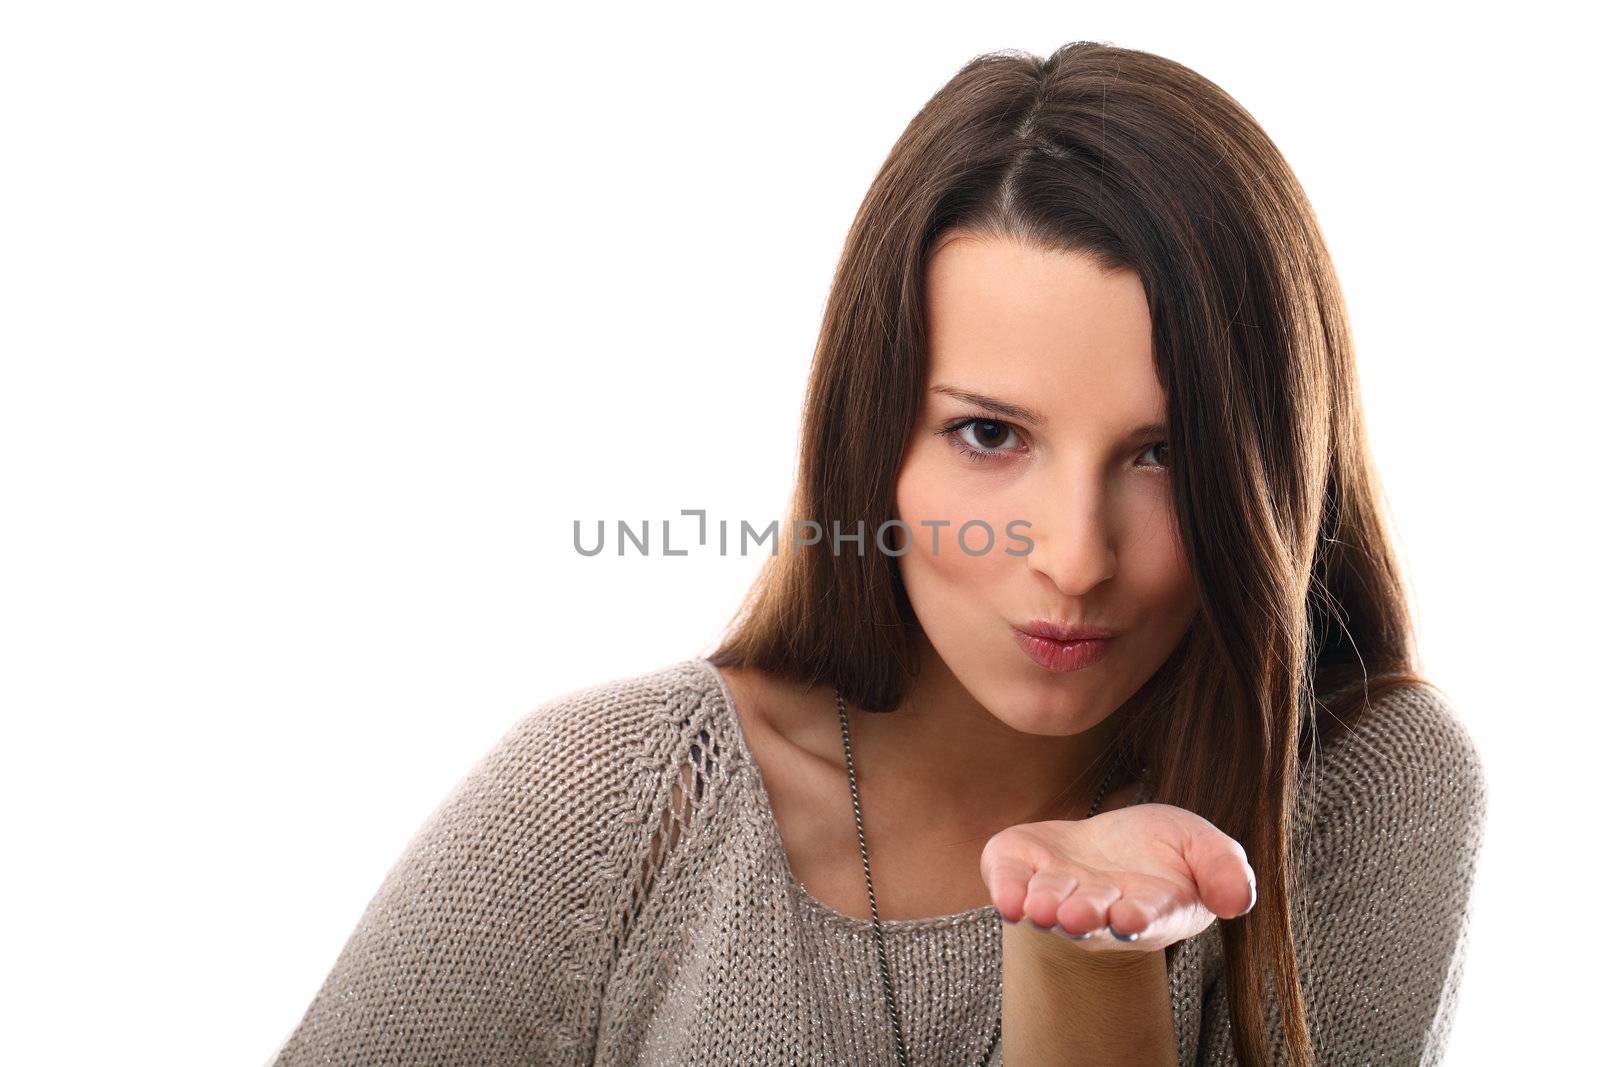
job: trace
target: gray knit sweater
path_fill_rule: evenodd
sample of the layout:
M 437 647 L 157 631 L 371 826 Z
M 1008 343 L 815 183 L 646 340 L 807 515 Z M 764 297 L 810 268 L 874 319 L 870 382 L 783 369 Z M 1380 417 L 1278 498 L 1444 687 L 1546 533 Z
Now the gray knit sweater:
M 895 1058 L 868 921 L 846 916 L 812 897 L 791 872 L 762 780 L 719 672 L 699 657 L 552 699 L 517 722 L 428 819 L 385 877 L 307 1011 L 270 1063 L 481 1067 L 598 1064 L 892 1064 Z M 1410 686 L 1374 702 L 1362 726 L 1323 748 L 1297 818 L 1309 831 L 1297 945 L 1317 1060 L 1328 1065 L 1437 1063 L 1451 1028 L 1467 940 L 1470 895 L 1486 811 L 1485 784 L 1477 747 L 1433 691 Z M 883 924 L 891 975 L 912 1067 L 975 1064 L 999 1010 L 1001 922 L 994 907 Z M 1182 1064 L 1234 1065 L 1217 924 L 1176 948 L 1168 973 Z

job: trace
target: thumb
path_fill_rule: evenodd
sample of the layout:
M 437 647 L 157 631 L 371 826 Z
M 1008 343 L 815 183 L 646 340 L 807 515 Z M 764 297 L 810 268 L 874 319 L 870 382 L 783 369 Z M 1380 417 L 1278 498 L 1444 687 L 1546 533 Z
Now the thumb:
M 1205 907 L 1220 918 L 1237 918 L 1252 909 L 1257 901 L 1256 877 L 1243 848 L 1238 842 L 1213 827 L 1192 837 L 1186 858 L 1194 875 L 1201 900 Z

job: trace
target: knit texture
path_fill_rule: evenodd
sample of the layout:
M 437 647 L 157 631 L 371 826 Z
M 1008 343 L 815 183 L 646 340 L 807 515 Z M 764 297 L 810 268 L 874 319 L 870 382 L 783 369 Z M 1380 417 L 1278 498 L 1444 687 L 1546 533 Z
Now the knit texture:
M 475 1067 L 600 1064 L 894 1064 L 894 1054 L 869 921 L 848 916 L 811 897 L 789 867 L 765 787 L 719 671 L 699 657 L 565 694 L 528 713 L 479 761 L 421 828 L 383 880 L 317 994 L 270 1065 L 417 1065 Z M 1487 807 L 1482 765 L 1474 743 L 1436 691 L 1410 686 L 1376 700 L 1358 728 L 1321 749 L 1294 818 L 1308 833 L 1296 919 L 1298 957 L 1317 1062 L 1329 1065 L 1439 1063 L 1453 1022 L 1467 941 L 1470 896 Z M 881 923 L 908 1056 L 914 1067 L 975 1065 L 1000 1008 L 1001 919 L 992 905 L 953 915 Z M 1168 973 L 1182 1064 L 1234 1065 L 1218 925 L 1175 948 Z

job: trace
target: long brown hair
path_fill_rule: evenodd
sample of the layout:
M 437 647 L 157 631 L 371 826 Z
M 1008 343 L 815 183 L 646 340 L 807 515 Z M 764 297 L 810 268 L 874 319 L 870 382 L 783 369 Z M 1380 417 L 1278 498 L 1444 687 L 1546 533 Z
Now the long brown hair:
M 1141 277 L 1150 310 L 1157 375 L 1168 400 L 1175 516 L 1202 601 L 1192 628 L 1139 694 L 1145 709 L 1117 741 L 1153 778 L 1155 798 L 1202 815 L 1244 845 L 1258 879 L 1258 903 L 1248 916 L 1221 924 L 1236 1055 L 1249 1067 L 1269 1060 L 1263 975 L 1271 974 L 1291 1064 L 1310 1064 L 1311 1050 L 1296 969 L 1290 902 L 1298 898 L 1292 818 L 1308 759 L 1392 686 L 1419 684 L 1408 605 L 1368 453 L 1350 333 L 1339 285 L 1311 207 L 1281 154 L 1248 112 L 1218 86 L 1181 64 L 1143 51 L 1077 41 L 1044 58 L 1008 49 L 975 57 L 926 103 L 895 143 L 854 218 L 832 283 L 805 399 L 799 468 L 788 519 L 873 531 L 892 517 L 897 472 L 926 387 L 924 267 L 936 242 L 954 229 L 1017 239 L 1043 249 L 1078 252 Z M 788 541 L 767 563 L 710 660 L 720 666 L 751 666 L 803 685 L 834 684 L 859 707 L 883 712 L 899 705 L 915 672 L 918 625 L 891 554 L 792 550 Z

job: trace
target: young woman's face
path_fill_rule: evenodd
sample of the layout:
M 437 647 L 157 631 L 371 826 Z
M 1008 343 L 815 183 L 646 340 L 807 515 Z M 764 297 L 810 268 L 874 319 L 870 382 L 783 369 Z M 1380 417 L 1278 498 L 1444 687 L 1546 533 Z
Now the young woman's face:
M 1064 736 L 1090 728 L 1117 709 L 1145 683 L 1178 643 L 1198 610 L 1198 596 L 1182 550 L 1173 512 L 1165 430 L 1166 402 L 1154 370 L 1149 312 L 1140 280 L 1131 270 L 1105 274 L 1084 255 L 1040 252 L 1012 240 L 962 237 L 945 244 L 933 255 L 927 274 L 929 388 L 896 482 L 897 517 L 912 528 L 900 566 L 911 604 L 933 648 L 962 685 L 991 713 L 1024 733 Z M 1102 627 L 1115 633 L 1098 660 L 1074 670 L 1041 665 L 1025 649 L 1016 630 L 1038 621 Z M 958 530 L 973 519 L 987 523 L 994 541 L 975 523 L 958 542 Z

